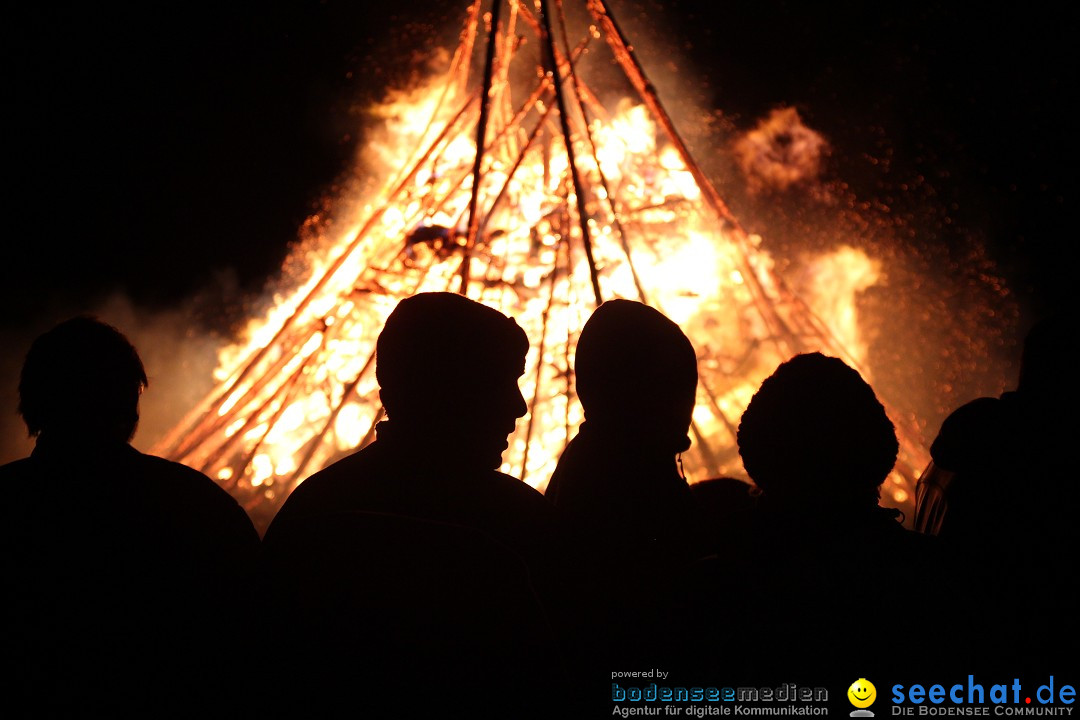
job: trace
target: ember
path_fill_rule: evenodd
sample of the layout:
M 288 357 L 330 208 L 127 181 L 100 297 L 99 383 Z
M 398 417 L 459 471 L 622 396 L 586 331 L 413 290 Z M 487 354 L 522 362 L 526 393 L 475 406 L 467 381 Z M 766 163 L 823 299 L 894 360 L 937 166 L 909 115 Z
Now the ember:
M 694 444 L 682 461 L 690 482 L 722 475 L 743 475 L 734 439 L 740 415 L 759 384 L 779 363 L 797 353 L 818 350 L 843 359 L 872 378 L 856 314 L 855 296 L 878 280 L 878 263 L 856 249 L 844 248 L 808 263 L 805 297 L 791 291 L 756 237 L 744 230 L 689 152 L 603 0 L 587 2 L 592 22 L 572 43 L 560 4 L 495 3 L 492 13 L 481 17 L 479 1 L 472 5 L 448 72 L 412 92 L 394 96 L 379 110 L 387 128 L 372 148 L 389 170 L 385 188 L 365 203 L 342 197 L 332 232 L 306 260 L 312 269 L 306 280 L 248 328 L 248 340 L 221 353 L 217 388 L 153 451 L 199 468 L 231 490 L 264 528 L 284 498 L 304 478 L 371 439 L 382 414 L 374 372 L 375 338 L 398 300 L 421 291 L 455 290 L 514 317 L 531 339 L 523 392 L 530 410 L 511 438 L 501 469 L 542 490 L 560 453 L 583 419 L 571 375 L 577 334 L 595 305 L 611 297 L 642 300 L 678 322 L 697 348 L 701 380 L 692 429 Z M 581 58 L 606 46 L 635 96 L 610 110 L 598 100 Z M 925 457 L 906 418 L 893 415 L 901 442 L 901 459 L 885 488 L 888 502 L 905 503 Z M 482 69 L 473 67 L 473 44 L 487 50 Z

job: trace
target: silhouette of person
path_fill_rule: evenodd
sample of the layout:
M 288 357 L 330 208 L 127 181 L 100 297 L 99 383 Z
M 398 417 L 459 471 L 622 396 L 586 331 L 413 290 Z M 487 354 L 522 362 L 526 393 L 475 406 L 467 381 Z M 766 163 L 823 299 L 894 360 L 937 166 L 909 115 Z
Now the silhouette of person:
M 585 575 L 598 585 L 589 595 L 598 598 L 596 634 L 591 640 L 597 666 L 613 661 L 659 662 L 661 657 L 673 660 L 684 653 L 666 625 L 672 607 L 667 585 L 654 582 L 658 574 L 671 578 L 706 550 L 707 543 L 694 498 L 678 467 L 677 456 L 691 446 L 688 436 L 698 380 L 696 352 L 679 327 L 654 309 L 636 301 L 610 300 L 598 307 L 582 329 L 576 351 L 576 387 L 586 419 L 562 454 L 545 492 L 561 512 L 583 546 L 578 555 Z
M 647 561 L 691 560 L 703 551 L 695 501 L 677 463 L 677 456 L 691 446 L 688 434 L 696 398 L 697 364 L 693 346 L 677 325 L 646 304 L 620 299 L 603 303 L 584 326 L 576 349 L 576 386 L 586 419 L 560 458 L 545 493 L 582 533 L 619 555 L 616 561 L 634 565 Z
M 556 536 L 554 509 L 531 487 L 498 471 L 509 434 L 527 410 L 517 383 L 524 370 L 528 339 L 513 320 L 481 304 L 451 293 L 424 293 L 403 300 L 390 315 L 377 341 L 376 374 L 388 419 L 379 424 L 375 442 L 307 479 L 293 492 L 271 524 L 264 540 L 264 561 L 274 590 L 294 615 L 295 624 L 281 640 L 280 652 L 301 653 L 314 670 L 303 678 L 296 702 L 334 704 L 345 687 L 351 708 L 409 703 L 469 712 L 495 701 L 512 703 L 515 712 L 538 712 L 544 705 L 534 691 L 558 670 L 542 598 Z M 378 692 L 352 692 L 357 676 Z
M 992 658 L 1013 665 L 1021 657 L 1032 671 L 1049 670 L 1053 658 L 1076 642 L 1077 564 L 1062 557 L 1063 550 L 1078 546 L 1074 516 L 1078 508 L 1071 449 L 1074 444 L 1072 425 L 1061 419 L 1076 407 L 1072 330 L 1055 318 L 1035 324 L 1025 340 L 1017 389 L 995 398 L 979 398 L 957 409 L 945 421 L 931 447 L 932 465 L 920 480 L 915 526 L 940 538 L 954 573 L 951 653 L 961 652 L 986 664 Z M 1003 583 L 1002 578 L 1030 578 L 1035 582 Z
M 813 353 L 794 356 L 764 381 L 743 414 L 736 438 L 744 467 L 761 492 L 754 521 L 742 546 L 747 549 L 734 569 L 750 593 L 753 620 L 747 624 L 752 637 L 743 638 L 743 646 L 762 650 L 749 659 L 748 671 L 764 672 L 775 667 L 802 667 L 822 661 L 821 648 L 844 641 L 861 660 L 877 662 L 881 668 L 900 661 L 900 612 L 894 615 L 894 637 L 886 637 L 890 618 L 881 616 L 883 607 L 909 608 L 911 595 L 923 589 L 917 579 L 930 556 L 922 537 L 903 528 L 896 519 L 900 512 L 879 507 L 879 488 L 893 468 L 899 450 L 894 428 L 869 384 L 839 359 Z M 781 642 L 786 647 L 783 659 L 771 656 Z
M 733 553 L 738 553 L 737 539 L 751 521 L 758 495 L 755 487 L 743 480 L 727 477 L 718 477 L 694 483 L 690 487 L 700 509 L 704 524 L 710 535 L 710 553 L 726 559 Z
M 19 385 L 19 410 L 36 445 L 30 457 L 0 467 L 0 484 L 5 496 L 0 512 L 5 612 L 3 646 L 12 690 L 42 712 L 93 708 L 132 709 L 150 702 L 178 708 L 228 702 L 228 674 L 240 657 L 241 639 L 226 623 L 227 614 L 248 598 L 242 594 L 258 553 L 258 537 L 243 508 L 209 478 L 183 465 L 139 453 L 128 444 L 137 426 L 139 397 L 148 380 L 136 350 L 117 329 L 86 316 L 65 321 L 35 340 L 26 356 Z

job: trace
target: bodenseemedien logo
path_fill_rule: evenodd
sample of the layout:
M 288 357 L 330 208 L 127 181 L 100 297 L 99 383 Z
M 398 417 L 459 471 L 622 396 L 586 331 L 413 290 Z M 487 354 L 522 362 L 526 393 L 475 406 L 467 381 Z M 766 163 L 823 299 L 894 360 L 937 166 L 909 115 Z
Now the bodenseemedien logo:
M 850 713 L 850 717 L 874 717 L 874 713 L 868 709 L 874 702 L 876 698 L 876 688 L 871 682 L 864 678 L 860 678 L 849 686 L 847 694 L 849 700 L 856 709 Z
M 612 715 L 621 717 L 646 716 L 706 717 L 717 716 L 828 716 L 828 689 L 821 687 L 801 687 L 792 682 L 770 687 L 739 687 L 658 685 L 655 681 L 643 687 L 622 685 L 612 682 Z

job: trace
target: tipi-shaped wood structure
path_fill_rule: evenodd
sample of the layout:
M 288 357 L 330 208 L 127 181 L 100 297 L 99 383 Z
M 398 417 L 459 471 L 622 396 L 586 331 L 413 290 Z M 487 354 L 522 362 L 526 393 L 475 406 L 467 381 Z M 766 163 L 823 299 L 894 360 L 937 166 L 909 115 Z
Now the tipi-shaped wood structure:
M 583 36 L 572 40 L 560 1 L 495 0 L 488 14 L 477 0 L 469 9 L 461 39 L 446 76 L 426 89 L 408 109 L 397 108 L 397 171 L 376 199 L 369 199 L 359 216 L 315 258 L 309 279 L 274 308 L 224 370 L 219 386 L 153 450 L 203 470 L 240 497 L 259 525 L 265 525 L 295 484 L 335 459 L 369 442 L 382 415 L 374 374 L 375 341 L 386 317 L 400 299 L 428 289 L 458 291 L 516 318 L 532 342 L 522 389 L 529 407 L 504 456 L 504 470 L 541 488 L 583 416 L 574 394 L 573 359 L 577 334 L 594 307 L 605 299 L 624 297 L 649 303 L 679 323 L 698 349 L 701 382 L 692 430 L 693 446 L 683 459 L 690 480 L 742 472 L 733 436 L 742 411 L 761 381 L 782 361 L 799 352 L 818 350 L 859 367 L 857 327 L 851 319 L 820 317 L 789 289 L 695 162 L 604 0 L 587 0 Z M 903 419 L 893 414 L 901 439 L 901 459 L 888 487 L 902 503 L 926 458 Z M 600 102 L 587 70 L 601 53 L 634 97 L 613 111 Z M 451 364 L 431 367 L 431 373 L 469 372 Z M 482 71 L 472 72 L 474 50 L 483 57 Z

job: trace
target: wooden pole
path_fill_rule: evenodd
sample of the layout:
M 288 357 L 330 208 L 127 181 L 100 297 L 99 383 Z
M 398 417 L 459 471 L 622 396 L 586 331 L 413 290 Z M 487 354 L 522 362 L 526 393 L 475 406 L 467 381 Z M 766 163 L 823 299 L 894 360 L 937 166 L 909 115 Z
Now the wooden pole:
M 490 110 L 494 59 L 496 51 L 499 17 L 503 0 L 495 0 L 492 7 L 491 22 L 486 53 L 481 98 L 481 107 L 477 130 L 475 159 L 473 169 L 473 184 L 470 198 L 468 216 L 468 228 L 464 253 L 464 260 L 461 267 L 459 294 L 467 295 L 470 267 L 470 255 L 475 246 L 479 220 L 477 213 L 477 206 L 481 176 L 481 170 L 485 149 L 487 127 Z
M 550 65 L 560 117 L 560 123 L 568 158 L 568 163 L 574 187 L 579 224 L 581 229 L 583 245 L 588 263 L 595 304 L 597 307 L 603 303 L 588 223 L 589 218 L 586 210 L 585 193 L 576 162 L 568 120 L 567 110 L 562 91 L 561 73 L 558 66 L 550 15 L 549 0 L 540 0 L 544 32 Z

